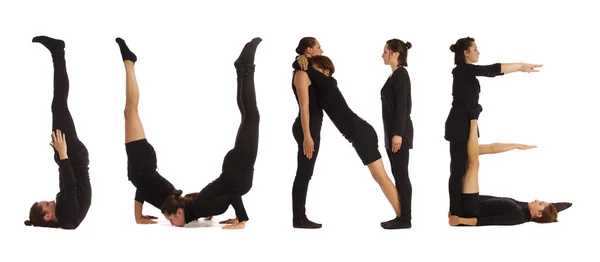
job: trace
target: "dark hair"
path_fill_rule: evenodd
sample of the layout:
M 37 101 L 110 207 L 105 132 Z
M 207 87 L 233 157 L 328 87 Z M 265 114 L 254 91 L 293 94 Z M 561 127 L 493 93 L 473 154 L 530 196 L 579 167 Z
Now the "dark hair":
M 399 52 L 398 63 L 398 65 L 403 66 L 407 66 L 407 55 L 408 51 L 412 46 L 413 45 L 409 42 L 405 42 L 401 40 L 397 39 L 391 39 L 386 42 L 386 44 L 388 48 L 391 52 Z
M 183 208 L 187 202 L 191 200 L 192 199 L 187 196 L 191 194 L 189 194 L 184 197 L 181 197 L 183 191 L 179 190 L 174 190 L 172 195 L 168 197 L 167 198 L 161 207 L 161 213 L 165 215 L 171 215 L 176 213 L 179 208 Z
M 455 53 L 454 62 L 456 65 L 461 64 L 466 64 L 466 59 L 464 53 L 464 51 L 468 50 L 472 45 L 475 41 L 475 39 L 470 37 L 466 37 L 460 39 L 456 41 L 456 43 L 451 45 L 449 50 Z
M 299 55 L 303 55 L 305 53 L 306 49 L 310 47 L 311 48 L 315 46 L 316 42 L 316 38 L 312 37 L 305 37 L 300 40 L 298 45 L 296 49 L 296 53 Z
M 335 70 L 335 68 L 333 62 L 327 56 L 319 55 L 317 56 L 312 57 L 311 62 L 311 63 L 324 70 L 329 70 L 329 76 L 331 76 L 334 74 Z
M 59 224 L 55 222 L 48 222 L 44 220 L 44 216 L 47 214 L 37 202 L 36 202 L 31 206 L 29 214 L 29 220 L 25 220 L 24 223 L 27 226 L 48 227 L 54 228 L 58 228 Z
M 552 204 L 548 204 L 548 206 L 546 206 L 542 212 L 542 217 L 531 219 L 535 222 L 540 223 L 549 223 L 558 222 L 557 218 L 557 214 L 558 212 L 556 207 Z

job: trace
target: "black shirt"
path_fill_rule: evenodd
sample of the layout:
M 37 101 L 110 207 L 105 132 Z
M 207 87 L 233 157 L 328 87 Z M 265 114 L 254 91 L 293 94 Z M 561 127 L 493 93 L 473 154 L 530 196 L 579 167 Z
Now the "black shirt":
M 384 127 L 385 145 L 386 149 L 391 149 L 391 140 L 393 136 L 397 135 L 402 137 L 402 145 L 412 149 L 413 145 L 413 124 L 410 116 L 412 107 L 411 88 L 410 78 L 408 72 L 403 66 L 394 71 L 385 83 L 381 90 L 382 110 L 383 123 Z
M 75 229 L 79 226 L 86 216 L 91 205 L 91 201 L 92 195 L 89 177 L 89 170 L 87 164 L 89 161 L 87 158 L 87 151 L 81 153 L 77 158 L 82 158 L 82 161 L 74 161 L 73 166 L 69 159 L 58 160 L 59 170 L 59 192 L 56 196 L 56 216 L 59 222 L 60 227 L 64 229 Z
M 453 76 L 452 97 L 453 97 L 452 106 L 445 124 L 445 139 L 448 141 L 467 141 L 469 133 L 469 127 L 470 123 L 468 117 L 468 110 L 479 103 L 480 84 L 476 77 L 480 76 L 491 77 L 502 75 L 500 63 L 489 65 L 458 64 L 452 71 Z
M 514 200 L 515 199 L 504 197 L 499 197 L 483 195 L 479 196 L 480 204 L 479 216 L 477 218 L 477 222 L 476 226 L 505 225 L 519 225 L 531 221 L 531 214 L 528 207 L 528 203 Z
M 221 178 L 218 178 L 210 183 L 201 191 L 195 196 L 193 200 L 189 201 L 184 208 L 185 216 L 185 222 L 188 223 L 202 217 L 214 216 L 222 214 L 226 212 L 230 204 L 234 209 L 239 222 L 248 221 L 249 219 L 242 201 L 242 195 L 239 190 L 232 190 L 229 182 L 225 181 Z

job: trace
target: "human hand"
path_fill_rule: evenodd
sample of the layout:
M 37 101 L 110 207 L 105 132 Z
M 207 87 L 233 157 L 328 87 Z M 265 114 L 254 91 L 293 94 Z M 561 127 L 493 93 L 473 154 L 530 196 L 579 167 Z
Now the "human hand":
M 220 221 L 219 224 L 230 224 L 228 225 L 239 223 L 238 219 L 236 218 L 231 218 L 233 219 L 223 220 L 225 221 Z
M 157 219 L 157 217 L 151 216 L 147 216 L 143 215 L 142 217 L 136 218 L 136 223 L 139 224 L 155 224 L 158 222 L 151 220 L 153 219 Z
M 242 222 L 233 224 L 222 227 L 222 229 L 241 229 L 245 228 L 245 226 L 246 222 L 244 221 Z
M 459 217 L 454 215 L 450 215 L 449 218 L 449 225 L 452 226 L 457 226 L 459 224 L 460 220 L 460 218 Z
M 311 159 L 313 155 L 314 149 L 314 139 L 313 141 L 312 137 L 306 137 L 304 140 L 303 144 L 303 148 L 304 154 L 308 159 Z
M 540 71 L 535 69 L 544 66 L 541 64 L 532 64 L 522 63 L 521 66 L 520 71 L 522 72 L 526 72 L 530 73 L 533 72 L 538 72 Z
M 50 144 L 58 153 L 61 160 L 66 159 L 68 158 L 67 151 L 66 137 L 64 133 L 63 133 L 58 129 L 55 130 L 57 131 L 53 131 L 51 135 L 52 141 Z
M 518 144 L 517 147 L 519 150 L 526 150 L 536 148 L 538 147 L 535 145 L 530 145 Z
M 401 148 L 402 142 L 402 137 L 397 135 L 396 135 L 392 137 L 392 147 L 391 149 L 393 153 L 395 153 Z
M 308 67 L 308 61 L 306 57 L 307 56 L 301 55 L 297 58 L 298 63 L 300 66 L 302 70 L 306 70 Z

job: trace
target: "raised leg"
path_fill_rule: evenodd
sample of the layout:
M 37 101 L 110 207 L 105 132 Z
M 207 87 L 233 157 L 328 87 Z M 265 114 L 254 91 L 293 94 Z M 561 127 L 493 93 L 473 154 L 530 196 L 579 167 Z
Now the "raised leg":
M 254 58 L 258 45 L 262 40 L 259 38 L 255 38 L 246 44 L 239 57 L 234 63 L 237 73 L 237 101 L 241 116 L 241 122 L 236 137 L 234 148 L 227 153 L 223 162 L 223 176 L 231 176 L 229 181 L 236 181 L 236 190 L 241 191 L 242 195 L 248 192 L 252 185 L 254 166 L 257 156 L 259 137 L 259 131 L 260 115 L 257 105 L 254 80 L 254 69 L 255 71 Z
M 138 110 L 139 100 L 139 89 L 135 73 L 134 65 L 137 60 L 137 58 L 133 52 L 131 52 L 123 39 L 117 37 L 116 41 L 119 46 L 123 60 L 126 72 L 126 102 L 124 111 L 125 125 L 125 143 L 141 140 L 146 138 L 144 130 Z
M 41 44 L 47 48 L 51 53 L 54 70 L 54 87 L 53 98 L 51 107 L 52 115 L 52 131 L 60 130 L 65 134 L 67 145 L 67 152 L 71 160 L 76 160 L 76 156 L 84 147 L 78 137 L 73 119 L 68 106 L 69 84 L 69 80 L 66 67 L 65 52 L 65 44 L 63 40 L 51 38 L 46 36 L 37 36 L 32 39 L 32 42 Z M 58 156 L 55 151 L 55 160 L 58 160 Z

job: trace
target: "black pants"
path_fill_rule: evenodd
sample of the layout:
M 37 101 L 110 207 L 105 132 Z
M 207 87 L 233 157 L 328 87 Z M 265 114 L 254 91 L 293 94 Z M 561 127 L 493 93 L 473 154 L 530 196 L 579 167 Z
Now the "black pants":
M 461 201 L 463 210 L 462 211 L 462 217 L 467 218 L 476 218 L 479 216 L 480 212 L 480 197 L 479 193 L 472 193 L 470 194 L 462 194 L 462 198 Z
M 322 124 L 322 118 L 315 118 L 311 116 L 310 121 L 310 127 L 311 133 L 314 143 L 314 151 L 310 160 L 304 154 L 303 148 L 304 136 L 301 123 L 301 119 L 298 117 L 292 127 L 292 132 L 298 146 L 297 159 L 297 169 L 292 190 L 292 198 L 293 220 L 299 220 L 306 219 L 306 202 L 308 186 L 313 174 L 316 161 L 318 156 L 320 145 L 320 136 Z
M 260 115 L 257 105 L 254 81 L 254 77 L 255 65 L 236 65 L 237 77 L 237 102 L 241 117 L 241 122 L 237 134 L 234 146 L 225 156 L 223 162 L 221 175 L 209 185 L 218 187 L 218 191 L 224 193 L 239 193 L 243 196 L 250 191 L 253 183 L 254 166 L 257 156 L 259 137 L 259 131 Z M 202 189 L 201 194 L 205 193 L 210 195 L 210 192 Z
M 387 154 L 390 161 L 392 173 L 395 180 L 395 184 L 399 194 L 401 207 L 401 216 L 408 219 L 412 218 L 411 214 L 412 212 L 411 208 L 412 200 L 412 187 L 411 182 L 409 176 L 408 168 L 409 162 L 409 146 L 402 145 L 400 150 L 394 153 L 389 149 L 386 148 Z
M 77 181 L 77 194 L 80 210 L 80 220 L 84 219 L 91 204 L 92 191 L 89 174 L 89 156 L 87 148 L 79 139 L 76 130 L 75 125 L 68 106 L 69 84 L 69 80 L 67 72 L 64 49 L 51 51 L 54 70 L 54 87 L 53 98 L 51 107 L 52 115 L 52 131 L 59 129 L 65 135 L 67 147 L 67 154 Z M 55 149 L 54 159 L 57 165 L 60 159 L 57 151 Z
M 338 127 L 338 129 L 344 136 L 353 146 L 363 165 L 368 165 L 382 158 L 378 148 L 378 139 L 377 134 L 373 126 L 352 112 L 354 116 L 352 120 L 352 130 L 343 129 Z M 332 122 L 334 121 L 332 118 Z
M 462 189 L 463 177 L 465 176 L 467 169 L 467 142 L 465 141 L 456 142 L 450 141 L 450 154 L 451 158 L 449 182 L 448 183 L 449 187 L 450 213 L 454 215 L 461 216 L 463 212 L 462 201 Z
M 167 197 L 173 194 L 175 188 L 171 182 L 159 174 L 157 170 L 157 158 L 155 150 L 151 144 L 145 139 L 133 141 L 125 144 L 128 161 L 128 178 L 136 188 L 135 200 L 141 203 L 147 202 L 155 207 L 160 209 Z

